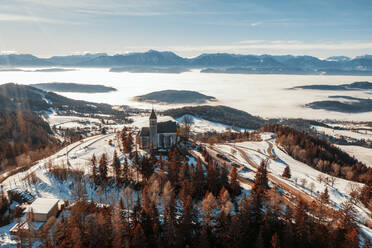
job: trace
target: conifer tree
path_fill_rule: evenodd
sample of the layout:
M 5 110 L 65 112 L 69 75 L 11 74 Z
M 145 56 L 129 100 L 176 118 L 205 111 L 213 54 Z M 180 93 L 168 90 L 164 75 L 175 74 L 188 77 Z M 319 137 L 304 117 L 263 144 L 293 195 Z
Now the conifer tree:
M 267 189 L 268 189 L 268 185 L 267 170 L 267 162 L 263 161 L 262 161 L 258 169 L 257 170 L 255 178 L 255 185 L 259 190 L 264 191 Z M 260 187 L 257 187 L 258 186 Z
M 261 223 L 262 214 L 262 210 L 263 204 L 266 198 L 266 191 L 268 188 L 267 167 L 266 162 L 262 161 L 259 168 L 258 168 L 255 176 L 254 185 L 251 191 L 251 197 L 252 213 L 253 221 L 257 223 Z
M 287 165 L 284 170 L 282 176 L 282 177 L 287 178 L 291 178 L 291 174 L 289 166 Z
M 128 183 L 129 179 L 128 161 L 126 157 L 125 157 L 124 161 L 124 165 L 122 167 L 122 177 L 124 182 L 127 183 Z
M 329 196 L 328 189 L 326 186 L 324 192 L 322 192 L 321 197 L 320 195 L 321 201 L 323 204 L 328 204 L 329 202 Z
M 107 180 L 107 175 L 108 171 L 107 164 L 107 158 L 105 153 L 103 153 L 99 162 L 99 168 L 100 178 L 102 182 L 106 182 Z
M 122 182 L 121 181 L 121 168 L 120 159 L 118 158 L 116 150 L 114 151 L 113 160 L 113 164 L 114 172 L 117 184 L 118 183 Z
M 238 175 L 236 167 L 232 167 L 230 175 L 230 183 L 231 187 L 232 197 L 233 198 L 236 196 L 240 195 L 241 191 L 240 185 L 238 179 Z
M 142 227 L 139 223 L 135 226 L 135 227 L 133 235 L 132 243 L 131 247 L 138 248 L 147 247 L 147 241 L 146 236 Z
M 295 237 L 298 247 L 305 247 L 307 230 L 307 220 L 306 205 L 303 201 L 302 199 L 297 199 L 297 202 L 294 216 L 295 222 Z
M 132 150 L 134 142 L 133 144 L 133 138 L 131 134 L 129 134 L 131 133 L 127 134 L 125 139 L 123 143 L 123 148 L 125 153 L 130 153 Z
M 196 215 L 194 206 L 192 202 L 192 199 L 190 195 L 188 195 L 185 200 L 182 204 L 182 214 L 179 226 L 179 232 L 183 235 L 179 235 L 183 242 L 181 247 L 185 247 L 187 245 L 191 245 L 191 241 L 193 236 L 194 225 L 198 222 L 197 219 L 197 215 Z
M 90 162 L 91 162 L 92 172 L 93 178 L 95 182 L 97 178 L 97 160 L 95 156 L 95 154 L 93 154 L 93 155 Z

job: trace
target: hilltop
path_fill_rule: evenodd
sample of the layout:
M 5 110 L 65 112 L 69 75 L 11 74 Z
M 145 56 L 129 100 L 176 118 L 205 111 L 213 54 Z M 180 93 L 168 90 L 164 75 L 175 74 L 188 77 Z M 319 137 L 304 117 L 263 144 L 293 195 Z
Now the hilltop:
M 205 103 L 209 101 L 216 101 L 216 98 L 209 96 L 203 94 L 195 91 L 181 90 L 162 90 L 164 91 L 159 91 L 153 92 L 143 95 L 134 97 L 134 100 L 141 102 L 159 103 L 178 104 L 185 104 L 189 103 L 198 104 Z
M 164 111 L 163 114 L 171 116 L 174 118 L 179 118 L 186 115 L 191 115 L 202 118 L 209 121 L 221 123 L 236 127 L 244 128 L 249 129 L 256 129 L 262 127 L 266 122 L 265 120 L 259 117 L 253 116 L 246 112 L 225 106 L 212 106 L 204 105 L 202 106 L 186 107 L 171 109 Z
M 118 89 L 111 87 L 109 87 L 102 85 L 80 84 L 76 83 L 69 83 L 54 82 L 50 83 L 32 84 L 30 86 L 43 90 L 47 91 L 64 92 L 71 92 L 92 93 L 101 93 L 106 92 L 115 91 Z

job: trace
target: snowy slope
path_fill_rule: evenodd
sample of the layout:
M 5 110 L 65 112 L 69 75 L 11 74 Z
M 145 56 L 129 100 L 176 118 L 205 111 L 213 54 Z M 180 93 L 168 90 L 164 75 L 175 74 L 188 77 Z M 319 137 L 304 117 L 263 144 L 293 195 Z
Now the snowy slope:
M 116 134 L 109 134 L 107 135 L 99 135 L 87 138 L 81 141 L 76 142 L 70 145 L 48 158 L 41 160 L 35 165 L 26 171 L 18 173 L 6 179 L 2 184 L 6 191 L 10 189 L 17 188 L 30 191 L 34 195 L 38 197 L 56 198 L 63 200 L 67 200 L 71 199 L 71 191 L 73 182 L 69 179 L 62 183 L 57 180 L 47 172 L 47 165 L 50 160 L 54 165 L 63 164 L 70 167 L 72 169 L 79 169 L 85 171 L 85 173 L 90 173 L 90 166 L 88 166 L 89 161 L 94 153 L 98 159 L 103 153 L 107 153 L 109 162 L 111 160 L 115 147 L 108 144 L 109 140 L 114 140 Z M 38 183 L 35 185 L 29 185 L 24 178 L 32 172 L 34 172 L 38 179 Z M 94 197 L 94 191 L 88 192 L 89 196 Z
M 185 117 L 187 117 L 191 119 L 192 123 L 191 130 L 196 133 L 201 133 L 210 131 L 223 132 L 228 130 L 226 129 L 231 129 L 231 125 L 221 124 L 223 123 L 213 122 L 209 121 L 202 118 L 191 115 L 185 115 L 175 119 L 178 123 L 182 124 Z
M 334 208 L 339 209 L 342 203 L 350 199 L 350 193 L 352 188 L 359 188 L 363 187 L 363 184 L 354 182 L 339 178 L 337 177 L 333 187 L 325 182 L 319 182 L 317 179 L 319 175 L 326 177 L 332 177 L 294 159 L 276 145 L 273 139 L 265 141 L 257 142 L 245 142 L 230 144 L 216 144 L 215 146 L 217 150 L 232 159 L 231 152 L 234 147 L 243 151 L 250 161 L 254 163 L 257 168 L 261 161 L 268 159 L 269 163 L 268 168 L 269 172 L 279 180 L 289 185 L 294 187 L 308 195 L 309 197 L 318 198 L 327 186 L 329 192 L 331 204 Z M 357 203 L 355 206 L 359 214 L 359 218 L 362 223 L 371 219 L 370 211 L 361 204 Z M 242 155 L 239 150 L 235 156 L 235 157 L 239 163 L 243 165 L 250 170 L 255 168 L 251 165 L 250 165 Z M 292 176 L 290 179 L 283 179 L 281 176 L 284 169 L 288 165 L 290 168 Z M 242 177 L 253 179 L 252 173 L 248 173 L 241 169 L 239 172 Z M 277 158 L 270 158 L 270 154 L 268 152 L 269 143 L 271 143 L 273 147 L 271 151 Z M 303 179 L 306 180 L 303 187 L 302 185 Z
M 102 122 L 99 119 L 95 118 L 86 117 L 72 116 L 68 116 L 58 115 L 54 112 L 50 114 L 49 114 L 45 120 L 48 122 L 51 127 L 55 125 L 58 127 L 59 126 L 70 123 L 77 122 L 86 122 L 97 123 L 97 124 Z
M 372 167 L 372 149 L 359 146 L 343 145 L 337 145 L 340 149 L 346 152 L 351 156 L 353 156 L 358 160 L 366 165 L 366 166 L 371 167 Z
M 122 196 L 121 190 L 116 187 L 106 187 L 103 189 L 97 188 L 92 184 L 90 179 L 91 169 L 89 162 L 94 153 L 98 161 L 103 153 L 107 153 L 108 163 L 108 173 L 112 174 L 112 159 L 114 151 L 117 151 L 119 159 L 123 163 L 125 155 L 120 152 L 119 147 L 116 141 L 116 132 L 110 134 L 93 136 L 74 143 L 66 147 L 55 154 L 45 159 L 41 160 L 27 171 L 21 172 L 9 177 L 1 183 L 5 191 L 16 188 L 22 191 L 27 191 L 36 197 L 54 198 L 62 200 L 70 200 L 75 198 L 74 189 L 78 181 L 86 189 L 86 198 L 102 204 L 111 204 Z M 68 177 L 65 181 L 58 181 L 53 175 L 48 172 L 48 163 L 51 162 L 55 165 L 59 165 L 63 164 L 70 169 L 77 169 L 84 172 L 83 176 L 75 178 Z M 9 232 L 12 227 L 17 223 L 14 219 L 13 222 L 6 226 L 0 227 L 0 246 L 6 245 L 9 247 L 15 247 L 15 241 L 11 239 Z M 34 173 L 37 179 L 37 184 L 29 184 L 25 179 L 30 173 Z M 111 139 L 112 145 L 108 144 Z M 132 166 L 130 161 L 128 166 Z

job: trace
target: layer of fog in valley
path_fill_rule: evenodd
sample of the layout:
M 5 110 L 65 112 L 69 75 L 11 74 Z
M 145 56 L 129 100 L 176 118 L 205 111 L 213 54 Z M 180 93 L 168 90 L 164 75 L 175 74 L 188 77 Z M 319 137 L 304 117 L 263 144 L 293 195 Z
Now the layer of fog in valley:
M 149 108 L 153 106 L 159 110 L 181 106 L 179 105 L 155 105 L 147 103 L 134 102 L 132 97 L 156 91 L 169 89 L 184 90 L 193 90 L 217 98 L 217 102 L 209 103 L 214 105 L 218 104 L 225 105 L 246 111 L 254 115 L 258 115 L 267 118 L 287 117 L 296 118 L 327 119 L 333 119 L 355 121 L 372 121 L 372 116 L 370 112 L 354 114 L 342 113 L 306 108 L 302 105 L 315 101 L 326 100 L 332 95 L 339 95 L 340 92 L 315 90 L 289 89 L 296 86 L 316 84 L 338 85 L 358 81 L 372 81 L 372 76 L 337 76 L 315 75 L 250 75 L 228 74 L 200 73 L 196 70 L 179 74 L 157 73 L 131 73 L 127 72 L 117 73 L 109 72 L 109 69 L 93 68 L 84 68 L 71 71 L 49 72 L 39 72 L 29 73 L 21 71 L 8 71 L 0 72 L 0 84 L 11 82 L 22 84 L 28 84 L 54 82 L 70 82 L 84 84 L 99 84 L 116 88 L 118 91 L 106 93 L 73 93 L 61 92 L 57 93 L 71 98 L 96 102 L 102 102 L 117 105 L 128 105 L 141 108 Z M 363 98 L 371 98 L 371 92 L 355 91 L 342 92 L 342 95 Z

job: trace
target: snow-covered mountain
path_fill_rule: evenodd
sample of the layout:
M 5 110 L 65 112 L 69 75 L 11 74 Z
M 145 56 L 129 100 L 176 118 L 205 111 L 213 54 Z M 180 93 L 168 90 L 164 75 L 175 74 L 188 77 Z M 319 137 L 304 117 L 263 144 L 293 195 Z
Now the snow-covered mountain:
M 162 51 L 150 50 L 146 52 L 137 52 L 125 54 L 108 55 L 104 53 L 62 56 L 54 56 L 50 58 L 39 58 L 35 56 L 27 54 L 10 54 L 0 55 L 0 65 L 5 67 L 26 66 L 69 66 L 82 67 L 86 66 L 105 67 L 130 66 L 174 66 L 190 68 L 209 68 L 230 67 L 223 73 L 235 73 L 238 71 L 233 68 L 240 68 L 238 73 L 251 73 L 243 70 L 256 69 L 261 69 L 261 73 L 273 73 L 273 69 L 277 73 L 286 73 L 290 74 L 303 73 L 317 74 L 321 73 L 338 74 L 365 74 L 372 71 L 372 56 L 368 55 L 360 56 L 353 59 L 343 56 L 335 56 L 324 59 L 320 59 L 313 56 L 299 56 L 285 55 L 281 56 L 271 55 L 248 55 L 224 53 L 220 53 L 202 54 L 193 58 L 186 58 L 179 56 L 173 52 L 167 51 Z

